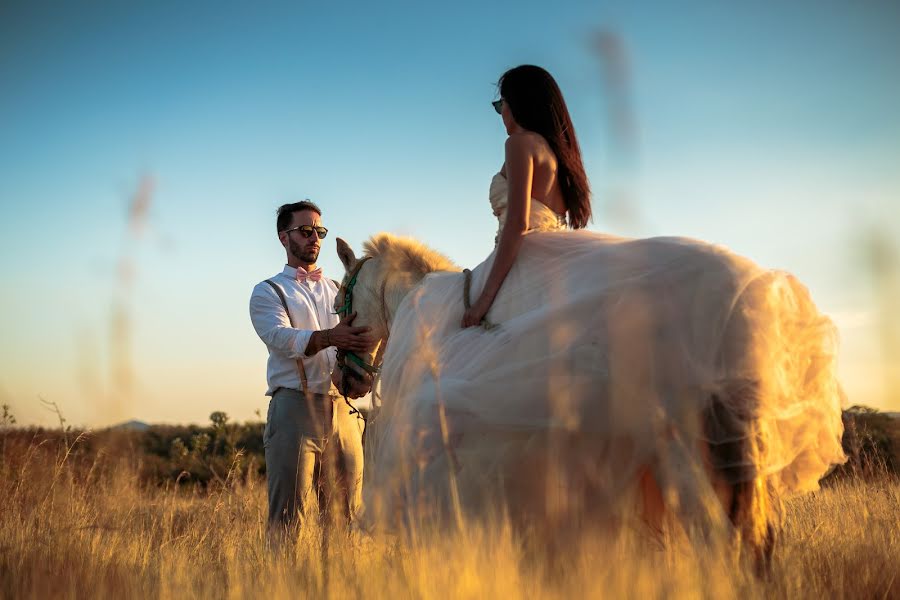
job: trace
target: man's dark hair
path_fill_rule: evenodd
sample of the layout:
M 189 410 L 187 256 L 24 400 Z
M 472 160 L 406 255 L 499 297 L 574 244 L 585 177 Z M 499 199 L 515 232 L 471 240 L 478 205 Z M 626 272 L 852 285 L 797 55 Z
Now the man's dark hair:
M 321 209 L 314 203 L 308 200 L 304 200 L 299 202 L 285 204 L 279 207 L 277 211 L 277 219 L 276 223 L 278 232 L 282 232 L 288 228 L 292 220 L 292 214 L 299 211 L 310 210 L 316 212 L 321 218 L 322 214 Z

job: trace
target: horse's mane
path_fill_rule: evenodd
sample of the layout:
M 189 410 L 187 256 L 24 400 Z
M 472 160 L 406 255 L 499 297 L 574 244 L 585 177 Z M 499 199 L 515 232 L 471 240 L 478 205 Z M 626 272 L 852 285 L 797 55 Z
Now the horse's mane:
M 422 276 L 435 271 L 460 271 L 458 267 L 446 257 L 418 241 L 411 238 L 397 236 L 387 233 L 380 233 L 373 236 L 363 244 L 363 250 L 367 256 L 378 257 L 382 259 L 387 267 L 393 270 L 405 272 L 414 275 Z

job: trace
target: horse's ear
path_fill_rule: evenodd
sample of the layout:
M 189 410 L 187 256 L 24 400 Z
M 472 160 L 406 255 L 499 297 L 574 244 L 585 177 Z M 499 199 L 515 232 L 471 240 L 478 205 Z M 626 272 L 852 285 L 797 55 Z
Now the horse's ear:
M 338 237 L 336 241 L 337 247 L 337 253 L 347 272 L 351 272 L 356 265 L 357 259 L 353 251 L 349 245 L 342 238 Z

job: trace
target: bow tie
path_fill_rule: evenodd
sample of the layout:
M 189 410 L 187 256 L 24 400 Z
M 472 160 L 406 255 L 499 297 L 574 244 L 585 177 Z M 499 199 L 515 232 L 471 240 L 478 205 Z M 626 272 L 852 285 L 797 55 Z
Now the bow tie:
M 296 280 L 299 282 L 305 282 L 308 280 L 314 282 L 319 281 L 322 277 L 322 268 L 317 268 L 310 272 L 305 271 L 301 266 L 296 269 Z

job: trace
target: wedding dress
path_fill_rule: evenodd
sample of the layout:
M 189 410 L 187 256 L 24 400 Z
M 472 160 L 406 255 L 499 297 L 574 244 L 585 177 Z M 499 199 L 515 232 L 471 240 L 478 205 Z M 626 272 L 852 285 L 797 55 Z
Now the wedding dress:
M 831 466 L 842 461 L 841 389 L 836 376 L 836 331 L 830 320 L 817 311 L 806 288 L 788 273 L 764 269 L 721 246 L 679 237 L 632 239 L 566 228 L 564 217 L 532 198 L 527 232 L 515 261 L 486 317 L 495 327 L 462 328 L 462 273 L 432 273 L 402 301 L 392 326 L 381 379 L 382 408 L 367 435 L 367 506 L 381 516 L 416 506 L 439 512 L 455 508 L 479 510 L 487 503 L 522 504 L 547 491 L 547 466 L 561 462 L 556 485 L 565 502 L 600 505 L 611 514 L 631 502 L 638 474 L 649 467 L 664 480 L 666 467 L 683 475 L 692 466 L 671 459 L 678 449 L 701 469 L 703 453 L 693 451 L 704 442 L 721 477 L 732 483 L 760 476 L 782 496 L 813 490 Z M 506 210 L 507 183 L 500 173 L 491 181 L 490 203 L 502 231 Z M 472 302 L 485 284 L 495 253 L 472 270 Z

